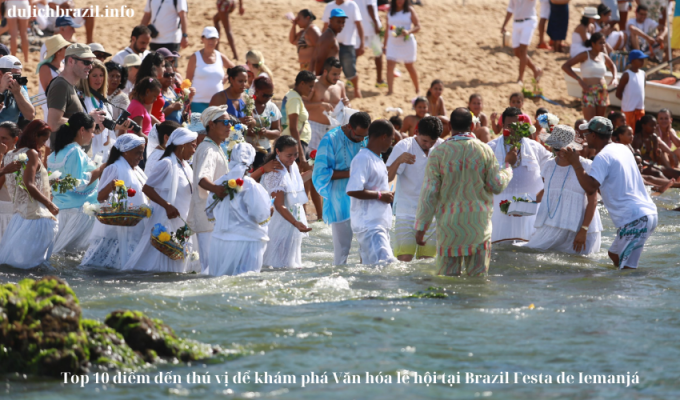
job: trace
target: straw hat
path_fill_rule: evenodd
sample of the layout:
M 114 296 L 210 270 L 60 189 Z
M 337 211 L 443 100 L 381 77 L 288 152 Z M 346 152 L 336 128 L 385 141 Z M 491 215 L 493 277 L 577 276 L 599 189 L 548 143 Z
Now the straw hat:
M 71 45 L 71 43 L 65 39 L 63 37 L 61 34 L 57 34 L 45 40 L 46 51 L 45 58 L 49 58 L 53 56 L 57 52 L 63 48 Z
M 545 144 L 557 150 L 566 148 L 570 147 L 576 150 L 580 150 L 584 147 L 576 142 L 575 141 L 575 133 L 574 129 L 569 126 L 563 125 L 556 125 L 552 131 L 551 135 L 545 140 Z

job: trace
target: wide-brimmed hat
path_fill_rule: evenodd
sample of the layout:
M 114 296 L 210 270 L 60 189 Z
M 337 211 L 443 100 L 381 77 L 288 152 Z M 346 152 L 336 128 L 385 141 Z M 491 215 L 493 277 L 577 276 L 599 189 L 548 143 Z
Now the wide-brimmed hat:
M 565 125 L 558 125 L 553 128 L 552 132 L 549 137 L 545 140 L 545 144 L 551 147 L 556 150 L 567 148 L 572 148 L 578 150 L 580 150 L 584 147 L 575 141 L 575 137 L 576 135 L 574 130 L 572 127 Z
M 106 57 L 110 57 L 112 54 L 108 52 L 104 49 L 104 46 L 98 43 L 91 43 L 89 45 L 92 52 L 98 52 L 102 53 L 106 55 Z
M 129 54 L 125 56 L 124 61 L 124 66 L 127 67 L 138 67 L 141 65 L 142 61 L 138 54 Z
M 45 40 L 46 51 L 45 58 L 50 58 L 60 50 L 71 45 L 72 43 L 63 38 L 62 34 L 57 34 Z
M 583 12 L 583 16 L 587 18 L 598 19 L 600 19 L 597 8 L 593 7 L 585 7 Z
M 68 46 L 66 50 L 65 56 L 72 56 L 80 58 L 97 58 L 92 52 L 88 45 L 77 43 L 75 43 Z

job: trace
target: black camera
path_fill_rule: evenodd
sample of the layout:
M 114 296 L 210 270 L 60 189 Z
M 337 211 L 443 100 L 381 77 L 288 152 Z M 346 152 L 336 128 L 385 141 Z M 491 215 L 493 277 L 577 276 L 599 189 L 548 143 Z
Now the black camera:
M 155 38 L 159 35 L 159 31 L 157 29 L 154 25 L 155 24 L 151 24 L 147 26 L 149 29 L 151 38 Z
M 27 77 L 23 77 L 19 74 L 13 74 L 12 77 L 18 84 L 22 86 L 26 86 L 28 82 L 28 81 Z
M 116 125 L 121 125 L 125 123 L 130 115 L 130 113 L 126 111 L 121 109 L 121 113 L 117 121 L 112 120 L 107 118 L 103 122 L 104 127 L 112 131 L 115 130 Z M 131 120 L 130 121 L 130 129 L 137 134 L 141 133 L 141 128 L 138 124 Z

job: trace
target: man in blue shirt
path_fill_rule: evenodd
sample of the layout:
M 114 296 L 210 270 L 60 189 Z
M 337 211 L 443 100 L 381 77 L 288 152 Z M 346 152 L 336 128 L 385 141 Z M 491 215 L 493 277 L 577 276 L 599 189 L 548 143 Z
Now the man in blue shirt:
M 317 191 L 324 198 L 323 209 L 323 220 L 332 227 L 334 251 L 334 265 L 345 265 L 350 251 L 353 236 L 350 217 L 350 199 L 346 192 L 346 187 L 349 179 L 351 162 L 361 148 L 365 146 L 371 119 L 366 112 L 358 112 L 350 117 L 349 124 L 332 129 L 323 137 L 317 149 L 312 180 Z

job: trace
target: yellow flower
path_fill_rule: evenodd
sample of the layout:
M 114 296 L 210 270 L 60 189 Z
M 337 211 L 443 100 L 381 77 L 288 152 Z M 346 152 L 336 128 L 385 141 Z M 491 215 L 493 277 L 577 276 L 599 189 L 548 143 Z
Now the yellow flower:
M 150 218 L 152 214 L 152 210 L 148 207 L 144 206 L 140 208 L 144 211 L 147 218 Z
M 169 233 L 165 232 L 161 232 L 159 236 L 158 235 L 158 240 L 161 242 L 165 242 L 169 241 L 171 237 Z
M 192 84 L 190 80 L 189 79 L 185 79 L 180 85 L 181 89 L 186 89 L 190 88 Z
M 232 179 L 228 181 L 228 184 L 229 188 L 235 189 L 237 186 L 236 180 Z
M 115 186 L 117 187 L 121 187 L 125 185 L 125 182 L 122 180 L 116 180 L 115 182 Z

